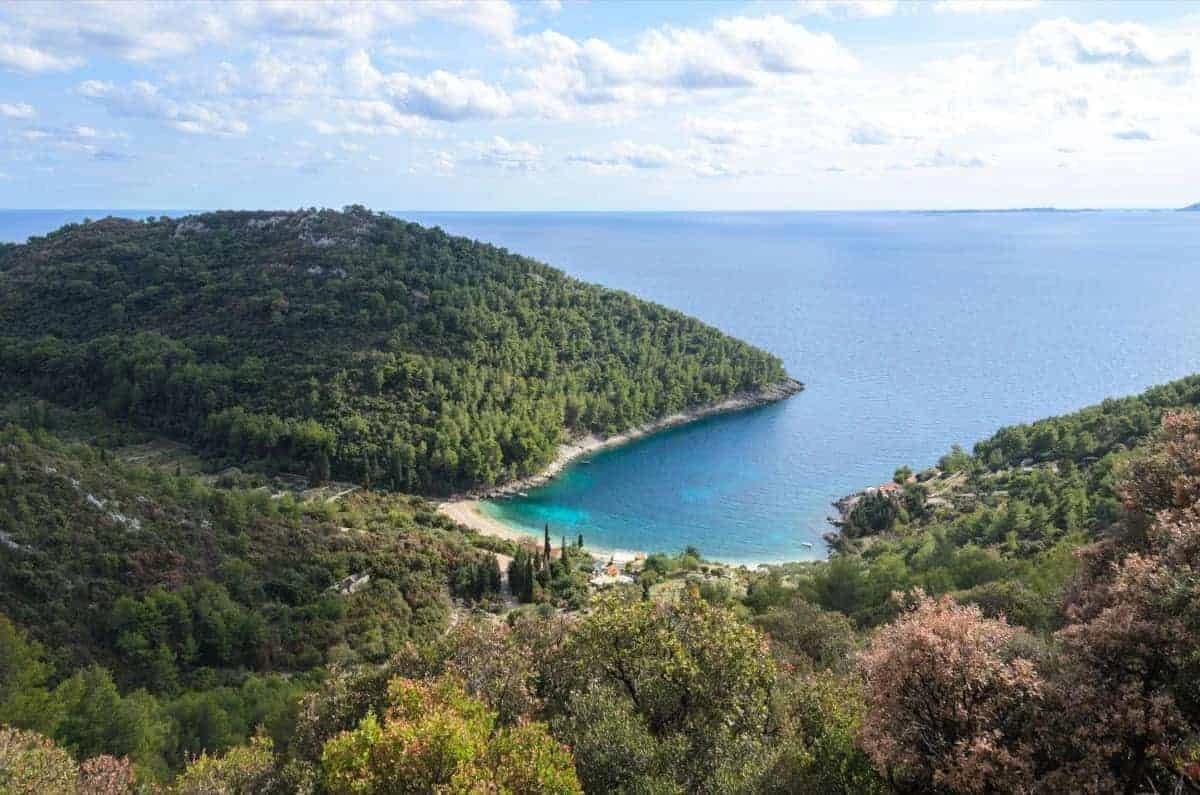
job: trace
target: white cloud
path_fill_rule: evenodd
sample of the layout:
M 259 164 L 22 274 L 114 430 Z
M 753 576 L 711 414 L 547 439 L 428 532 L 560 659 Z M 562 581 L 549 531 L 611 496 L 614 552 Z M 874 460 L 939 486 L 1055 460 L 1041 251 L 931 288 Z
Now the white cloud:
M 388 33 L 427 20 L 436 20 L 471 29 L 499 39 L 512 37 L 518 16 L 515 6 L 504 0 L 424 0 L 420 2 L 405 2 L 401 0 L 379 0 L 375 2 L 357 2 L 353 0 L 274 0 L 270 2 L 243 2 L 232 4 L 234 24 L 245 32 L 261 37 L 362 42 L 385 38 Z
M 714 22 L 713 31 L 717 42 L 739 57 L 741 62 L 752 69 L 781 74 L 810 74 L 816 72 L 854 69 L 857 65 L 852 56 L 839 45 L 831 35 L 811 32 L 778 16 L 758 18 L 740 17 Z
M 319 58 L 287 58 L 268 51 L 258 55 L 251 65 L 245 90 L 252 94 L 262 96 L 281 96 L 293 98 L 331 93 L 328 85 L 331 69 L 327 62 Z M 227 86 L 227 91 L 233 91 L 241 79 L 234 68 L 223 76 L 222 84 Z
M 464 77 L 442 70 L 436 70 L 425 78 L 394 76 L 392 82 L 393 101 L 414 115 L 442 121 L 459 121 L 468 119 L 491 118 L 507 115 L 511 109 L 512 103 L 505 91 L 473 78 Z
M 1024 168 L 1025 184 L 1069 157 L 1073 175 L 1168 157 L 1187 162 L 1200 132 L 1200 20 L 1149 25 L 1048 19 L 1011 34 L 1008 22 L 984 39 L 930 45 L 932 34 L 908 30 L 916 17 L 1020 10 L 1030 3 L 958 1 L 920 4 L 805 2 L 770 5 L 767 13 L 657 26 L 610 40 L 547 31 L 519 36 L 550 19 L 551 10 L 530 4 L 441 2 L 367 4 L 311 2 L 137 4 L 79 3 L 71 16 L 33 2 L 0 6 L 0 65 L 33 73 L 95 66 L 74 79 L 76 103 L 87 99 L 116 117 L 154 120 L 167 131 L 230 136 L 254 130 L 267 144 L 250 139 L 244 162 L 267 163 L 272 153 L 308 171 L 370 168 L 368 154 L 422 175 L 470 174 L 477 183 L 568 167 L 628 177 L 648 187 L 701 177 L 747 178 L 748 190 L 795 174 L 798 186 L 829 178 L 828 169 L 845 169 L 845 185 L 857 180 L 997 180 Z M 100 113 L 74 114 L 65 102 L 43 102 L 10 74 L 0 119 L 16 119 L 0 137 L 14 156 L 119 158 L 123 147 L 101 129 Z M 907 18 L 846 25 L 872 34 L 855 53 L 816 26 L 835 29 L 834 20 L 890 15 Z M 561 19 L 573 31 L 602 11 L 565 7 Z M 173 144 L 138 124 L 139 152 Z M 297 128 L 318 143 L 304 155 L 290 160 Z M 367 134 L 398 138 L 365 142 Z
M 1040 5 L 1040 0 L 936 0 L 933 5 L 934 10 L 940 13 L 978 14 L 1003 13 L 1031 10 Z
M 751 120 L 741 119 L 690 117 L 685 121 L 685 127 L 694 137 L 707 144 L 726 146 L 748 144 L 761 139 L 763 132 L 758 124 Z
M 313 46 L 343 47 L 348 43 L 384 42 L 399 30 L 432 20 L 477 31 L 499 40 L 511 40 L 518 20 L 516 8 L 504 0 L 446 0 L 357 2 L 352 0 L 260 0 L 169 2 L 121 2 L 117 0 L 78 0 L 69 4 L 29 1 L 0 6 L 0 23 L 8 22 L 0 49 L 0 64 L 28 72 L 64 71 L 84 64 L 84 56 L 112 57 L 139 63 L 167 60 L 217 47 L 239 50 L 275 41 L 303 41 Z
M 122 148 L 120 143 L 127 137 L 123 133 L 102 130 L 86 125 L 76 125 L 71 127 L 35 126 L 20 131 L 17 135 L 28 155 L 35 160 L 64 155 L 81 155 L 94 160 L 105 161 L 128 161 L 134 157 Z
M 508 115 L 512 110 L 512 100 L 504 90 L 474 78 L 455 74 L 444 70 L 437 70 L 422 78 L 402 72 L 386 74 L 376 69 L 367 53 L 360 50 L 347 58 L 344 67 L 345 76 L 350 89 L 362 95 L 380 97 L 387 100 L 399 113 L 439 121 L 458 121 L 494 118 Z
M 939 149 L 931 155 L 920 159 L 913 163 L 914 168 L 930 168 L 945 169 L 950 168 L 969 169 L 982 168 L 988 165 L 983 158 L 977 156 L 952 154 Z
M 1132 23 L 1115 24 L 1103 21 L 1080 23 L 1065 19 L 1039 21 L 1023 38 L 1020 47 L 1022 56 L 1048 66 L 1093 65 L 1111 65 L 1129 68 L 1187 67 L 1192 62 L 1192 51 L 1185 43 L 1155 32 L 1143 25 Z
M 179 131 L 194 134 L 215 134 L 224 135 L 243 134 L 249 129 L 247 124 L 235 118 L 227 110 L 210 105 L 192 102 L 178 102 L 164 95 L 158 86 L 145 81 L 135 81 L 123 87 L 107 81 L 87 80 L 76 87 L 79 94 L 102 105 L 112 114 L 119 117 L 142 118 L 162 121 Z
M 530 88 L 514 96 L 522 106 L 547 116 L 566 116 L 577 110 L 617 104 L 632 110 L 686 98 L 698 92 L 714 93 L 743 91 L 821 73 L 832 74 L 856 70 L 858 62 L 829 34 L 812 32 L 779 16 L 719 18 L 707 29 L 664 27 L 650 30 L 641 35 L 632 49 L 621 50 L 600 39 L 576 40 L 551 30 L 519 40 L 518 48 L 536 63 L 524 72 Z
M 569 156 L 568 162 L 584 165 L 591 171 L 599 173 L 626 172 L 633 170 L 654 170 L 668 168 L 676 163 L 676 158 L 667 148 L 653 144 L 639 144 L 626 140 L 601 150 L 596 150 Z
M 12 103 L 6 103 L 0 102 L 0 116 L 13 119 L 28 120 L 35 118 L 37 114 L 35 109 L 31 105 L 22 102 Z
M 70 70 L 83 62 L 78 57 L 56 55 L 49 52 L 26 45 L 9 42 L 0 42 L 0 66 L 28 73 L 39 73 Z
M 543 152 L 541 147 L 530 142 L 510 141 L 501 136 L 496 136 L 490 142 L 480 145 L 476 160 L 482 164 L 499 168 L 507 171 L 530 172 L 538 170 L 543 166 Z
M 390 135 L 417 133 L 424 131 L 426 125 L 423 119 L 400 112 L 389 102 L 382 100 L 356 100 L 334 99 L 326 112 L 331 110 L 334 121 L 315 119 L 310 123 L 317 132 L 324 135 L 345 134 Z
M 867 123 L 860 123 L 853 126 L 849 131 L 849 139 L 851 143 L 862 146 L 876 146 L 890 144 L 894 139 L 891 133 L 878 125 Z
M 1155 139 L 1147 130 L 1136 128 L 1126 130 L 1118 131 L 1113 133 L 1112 137 L 1117 140 L 1124 141 L 1151 141 Z
M 797 13 L 811 15 L 860 19 L 867 18 L 878 18 L 890 16 L 895 13 L 898 7 L 898 0 L 796 0 Z

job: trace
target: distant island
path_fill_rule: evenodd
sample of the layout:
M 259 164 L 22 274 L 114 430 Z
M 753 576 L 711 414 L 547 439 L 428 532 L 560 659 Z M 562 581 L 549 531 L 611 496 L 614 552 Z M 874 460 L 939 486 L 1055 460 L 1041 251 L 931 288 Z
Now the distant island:
M 1200 212 L 1200 201 L 1191 205 L 1181 208 L 1180 207 L 1180 211 L 1196 211 Z

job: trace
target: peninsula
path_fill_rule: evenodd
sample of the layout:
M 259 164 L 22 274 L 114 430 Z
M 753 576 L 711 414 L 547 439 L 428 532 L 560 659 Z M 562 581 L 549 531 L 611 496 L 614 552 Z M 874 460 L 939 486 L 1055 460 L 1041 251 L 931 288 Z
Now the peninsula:
M 15 385 L 72 405 L 101 405 L 139 427 L 194 446 L 214 460 L 269 472 L 287 472 L 319 483 L 332 479 L 430 496 L 487 492 L 499 484 L 534 482 L 566 464 L 560 440 L 578 438 L 584 450 L 709 414 L 780 398 L 799 389 L 778 358 L 678 312 L 622 292 L 584 283 L 532 259 L 355 206 L 342 210 L 224 212 L 140 221 L 112 218 L 70 225 L 22 245 L 0 246 L 0 365 Z

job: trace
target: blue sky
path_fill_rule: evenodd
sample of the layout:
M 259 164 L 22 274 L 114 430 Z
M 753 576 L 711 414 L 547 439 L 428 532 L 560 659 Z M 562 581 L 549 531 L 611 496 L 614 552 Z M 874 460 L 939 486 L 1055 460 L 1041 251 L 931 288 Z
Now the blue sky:
M 353 202 L 394 210 L 656 209 L 865 209 L 1041 206 L 1164 207 L 1200 201 L 1200 2 L 1075 3 L 1028 0 L 792 0 L 776 2 L 467 2 L 428 0 L 418 3 L 11 3 L 0 5 L 0 207 L 180 208 L 337 206 Z

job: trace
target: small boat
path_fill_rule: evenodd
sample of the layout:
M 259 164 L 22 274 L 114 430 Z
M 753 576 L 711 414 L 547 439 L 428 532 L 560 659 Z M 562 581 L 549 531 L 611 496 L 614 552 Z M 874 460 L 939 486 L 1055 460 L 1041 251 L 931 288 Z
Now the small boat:
M 583 465 L 588 465 L 592 464 L 592 460 L 590 459 L 583 459 L 580 463 Z
M 814 544 L 810 542 L 801 542 L 801 546 L 807 548 L 813 548 Z
M 528 493 L 523 491 L 518 491 L 517 493 L 516 491 L 516 496 L 521 497 L 523 498 L 528 497 Z

